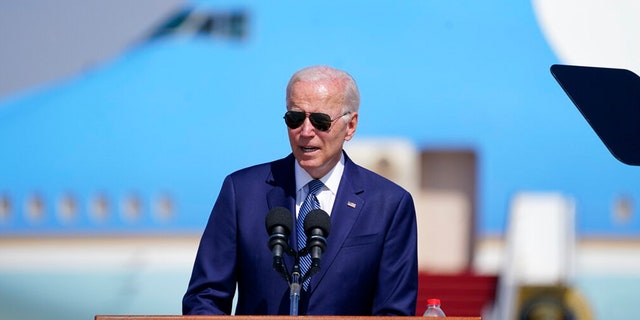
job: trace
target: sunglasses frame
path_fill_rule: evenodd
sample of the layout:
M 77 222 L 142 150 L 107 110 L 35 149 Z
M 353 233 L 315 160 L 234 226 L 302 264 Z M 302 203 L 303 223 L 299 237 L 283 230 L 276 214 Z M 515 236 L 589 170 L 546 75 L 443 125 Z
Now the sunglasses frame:
M 320 131 L 325 132 L 329 130 L 332 126 L 333 122 L 346 115 L 350 114 L 352 112 L 347 112 L 333 119 L 331 119 L 329 115 L 325 113 L 319 113 L 315 112 L 311 113 L 307 112 L 288 110 L 283 117 L 287 126 L 291 129 L 296 129 L 302 126 L 307 117 L 308 117 L 310 121 L 314 128 Z M 292 120 L 292 116 L 298 118 Z M 301 117 L 302 114 L 305 117 Z

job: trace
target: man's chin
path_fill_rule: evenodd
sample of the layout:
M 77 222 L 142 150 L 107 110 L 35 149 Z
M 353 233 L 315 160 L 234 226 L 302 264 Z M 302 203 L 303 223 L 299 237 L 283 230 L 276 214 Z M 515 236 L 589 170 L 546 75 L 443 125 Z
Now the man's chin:
M 319 165 L 319 161 L 316 159 L 309 159 L 301 158 L 303 159 L 298 159 L 298 162 L 301 168 L 302 168 L 308 173 L 312 176 L 314 176 L 314 173 L 320 170 L 321 169 L 321 165 Z M 318 177 L 313 177 L 316 178 Z
M 301 167 L 307 171 L 313 170 L 317 168 L 318 167 L 317 163 L 319 163 L 314 159 L 307 159 L 301 158 L 303 159 L 298 159 L 298 162 L 300 166 Z

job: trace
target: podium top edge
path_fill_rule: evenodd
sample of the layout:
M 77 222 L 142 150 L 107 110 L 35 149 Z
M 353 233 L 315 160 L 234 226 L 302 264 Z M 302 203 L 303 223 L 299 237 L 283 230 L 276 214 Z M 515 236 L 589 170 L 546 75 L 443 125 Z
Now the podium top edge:
M 179 315 L 96 315 L 94 320 L 219 320 L 223 319 L 244 320 L 288 320 L 298 318 L 320 320 L 334 320 L 338 319 L 357 320 L 367 320 L 371 319 L 378 320 L 398 319 L 398 316 L 296 316 L 274 315 L 268 315 L 260 316 L 254 315 L 250 316 L 234 315 L 187 315 L 183 316 Z M 441 319 L 456 320 L 481 320 L 481 317 L 445 317 Z M 424 317 L 418 316 L 405 316 L 399 318 L 410 320 L 424 320 Z

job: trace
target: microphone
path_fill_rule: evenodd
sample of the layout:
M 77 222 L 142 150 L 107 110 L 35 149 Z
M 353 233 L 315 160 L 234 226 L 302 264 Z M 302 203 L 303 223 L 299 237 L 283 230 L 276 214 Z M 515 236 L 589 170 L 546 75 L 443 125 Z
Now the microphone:
M 281 273 L 287 279 L 286 273 L 284 268 L 283 253 L 289 249 L 288 238 L 293 227 L 293 219 L 289 210 L 283 207 L 275 207 L 269 211 L 266 217 L 265 224 L 268 234 L 270 235 L 268 245 L 273 254 L 273 268 Z
M 310 251 L 312 263 L 309 271 L 314 270 L 313 273 L 317 272 L 320 267 L 320 259 L 322 254 L 326 249 L 327 244 L 326 239 L 329 234 L 331 226 L 331 221 L 329 215 L 324 211 L 320 209 L 314 209 L 308 213 L 304 221 L 304 229 L 307 236 L 307 247 Z

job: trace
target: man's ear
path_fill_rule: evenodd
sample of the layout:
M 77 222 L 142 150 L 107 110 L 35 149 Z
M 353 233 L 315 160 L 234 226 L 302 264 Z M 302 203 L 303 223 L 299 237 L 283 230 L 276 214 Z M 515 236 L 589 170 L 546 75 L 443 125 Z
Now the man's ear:
M 348 141 L 352 139 L 352 138 L 355 134 L 358 122 L 358 113 L 357 112 L 353 113 L 352 112 L 350 119 L 347 123 L 347 133 L 344 139 L 346 141 Z

